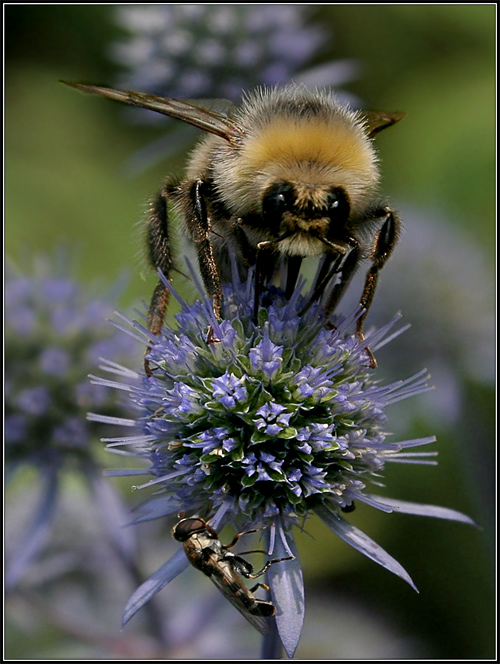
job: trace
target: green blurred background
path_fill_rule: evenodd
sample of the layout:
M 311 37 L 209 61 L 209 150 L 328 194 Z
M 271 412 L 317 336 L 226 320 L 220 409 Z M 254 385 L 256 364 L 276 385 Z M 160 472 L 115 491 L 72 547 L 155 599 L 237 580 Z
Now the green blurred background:
M 122 308 L 139 299 L 148 299 L 154 283 L 143 267 L 138 226 L 147 200 L 168 172 L 178 169 L 183 163 L 160 163 L 133 177 L 123 168 L 127 158 L 157 136 L 158 128 L 126 124 L 121 106 L 80 94 L 58 83 L 59 79 L 112 84 L 118 70 L 108 57 L 109 43 L 123 35 L 112 20 L 112 5 L 10 5 L 5 7 L 6 62 L 5 185 L 5 253 L 17 261 L 34 251 L 50 251 L 62 241 L 82 245 L 81 278 L 112 280 L 126 268 L 132 273 Z M 359 78 L 344 87 L 362 99 L 366 108 L 408 111 L 408 116 L 398 128 L 387 132 L 379 142 L 384 174 L 383 189 L 395 200 L 445 216 L 465 232 L 473 246 L 479 246 L 493 279 L 495 232 L 495 5 L 441 5 L 318 5 L 316 15 L 323 27 L 332 30 L 330 58 L 353 58 L 362 65 Z M 380 515 L 360 508 L 351 518 L 407 568 L 421 592 L 418 596 L 400 581 L 343 544 L 314 521 L 309 528 L 316 540 L 304 536 L 300 548 L 305 570 L 308 609 L 330 597 L 355 599 L 376 615 L 398 625 L 398 636 L 420 641 L 429 659 L 484 659 L 494 657 L 494 545 L 493 468 L 494 394 L 489 388 L 473 385 L 468 394 L 464 445 L 454 446 L 455 429 L 430 430 L 418 422 L 407 436 L 437 434 L 441 445 L 438 469 L 399 466 L 386 474 L 387 495 L 452 507 L 470 514 L 483 528 L 477 531 L 465 526 L 414 517 Z M 6 635 L 12 658 L 44 657 L 45 649 L 57 658 L 59 632 L 52 629 L 50 646 L 26 635 L 20 626 L 8 623 Z M 479 448 L 491 475 L 469 475 L 469 460 Z M 315 659 L 314 645 L 302 646 L 296 656 Z

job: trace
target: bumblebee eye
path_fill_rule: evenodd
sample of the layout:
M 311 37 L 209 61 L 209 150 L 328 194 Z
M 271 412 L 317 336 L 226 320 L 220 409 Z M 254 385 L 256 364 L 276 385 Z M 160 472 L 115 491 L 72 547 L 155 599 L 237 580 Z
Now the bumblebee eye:
M 339 187 L 332 190 L 331 191 L 328 196 L 327 205 L 329 215 L 332 219 L 345 221 L 349 217 L 350 209 L 349 201 L 346 192 L 341 188 Z
M 295 191 L 293 185 L 287 182 L 278 182 L 270 186 L 264 195 L 263 200 L 263 214 L 279 220 L 282 215 L 286 210 L 292 208 L 295 197 Z

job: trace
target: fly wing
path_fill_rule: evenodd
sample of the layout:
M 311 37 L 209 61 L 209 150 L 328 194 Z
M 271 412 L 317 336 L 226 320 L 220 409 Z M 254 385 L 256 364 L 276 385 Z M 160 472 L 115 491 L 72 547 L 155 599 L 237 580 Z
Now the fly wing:
M 358 116 L 362 119 L 369 138 L 371 138 L 384 129 L 396 123 L 405 117 L 407 113 L 401 112 L 387 112 L 365 111 L 360 111 Z
M 269 615 L 273 615 L 274 609 L 271 603 L 261 601 L 256 599 L 233 569 L 228 561 L 220 561 L 214 568 L 210 577 L 212 581 L 230 603 L 262 634 L 268 633 L 270 629 L 266 615 L 259 613 L 260 609 L 260 605 L 265 605 L 267 611 L 269 609 Z M 249 605 L 253 605 L 256 613 L 249 611 Z
M 244 133 L 243 129 L 227 116 L 211 108 L 206 108 L 192 101 L 182 100 L 145 93 L 125 90 L 119 90 L 100 86 L 90 85 L 73 82 L 61 81 L 65 84 L 87 93 L 103 96 L 120 102 L 154 111 L 185 122 L 221 137 L 230 142 Z

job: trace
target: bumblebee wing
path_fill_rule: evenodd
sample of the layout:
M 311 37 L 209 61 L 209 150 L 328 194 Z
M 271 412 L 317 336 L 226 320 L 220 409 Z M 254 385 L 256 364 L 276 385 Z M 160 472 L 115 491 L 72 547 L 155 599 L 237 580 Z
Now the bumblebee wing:
M 209 111 L 213 111 L 226 117 L 231 115 L 237 107 L 235 103 L 229 100 L 222 98 L 190 98 L 183 100 L 190 104 L 200 107 Z
M 396 123 L 405 117 L 407 113 L 401 112 L 384 112 L 360 111 L 359 116 L 363 122 L 369 138 L 371 138 L 384 129 Z
M 72 82 L 61 81 L 65 84 L 87 93 L 103 96 L 120 102 L 154 111 L 185 122 L 204 130 L 217 135 L 229 141 L 244 133 L 243 129 L 227 116 L 213 109 L 204 107 L 192 101 L 181 100 L 144 93 L 125 90 L 121 90 Z
M 223 563 L 217 567 L 217 570 L 213 572 L 210 578 L 215 585 L 229 602 L 262 634 L 268 633 L 270 629 L 266 616 L 251 612 L 243 598 L 247 598 L 254 599 L 253 596 L 235 572 L 231 569 L 229 565 Z M 267 602 L 262 602 L 269 610 L 269 616 L 274 612 L 272 605 Z M 262 601 L 255 599 L 256 606 L 257 608 Z

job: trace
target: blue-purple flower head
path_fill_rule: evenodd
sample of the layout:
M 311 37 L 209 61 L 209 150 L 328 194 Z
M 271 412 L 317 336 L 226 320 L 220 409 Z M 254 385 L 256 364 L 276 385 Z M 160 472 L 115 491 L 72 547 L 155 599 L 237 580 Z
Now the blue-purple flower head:
M 225 286 L 221 322 L 214 320 L 209 300 L 182 305 L 177 329 L 165 328 L 159 338 L 146 338 L 152 345 L 149 358 L 154 374 L 133 385 L 115 384 L 129 392 L 142 413 L 135 422 L 140 432 L 129 439 L 117 437 L 112 446 L 135 444 L 136 454 L 147 459 L 154 479 L 139 487 L 156 486 L 156 496 L 139 508 L 137 522 L 182 512 L 204 516 L 217 531 L 229 522 L 240 530 L 264 525 L 269 553 L 273 558 L 291 556 L 296 559 L 273 565 L 268 573 L 280 636 L 289 656 L 296 648 L 302 624 L 304 608 L 302 576 L 291 527 L 302 524 L 307 515 L 314 511 L 339 536 L 367 556 L 413 584 L 408 574 L 394 559 L 342 516 L 363 502 L 386 512 L 398 511 L 468 521 L 467 517 L 443 508 L 407 503 L 372 495 L 370 485 L 378 486 L 387 462 L 432 463 L 427 452 L 416 452 L 412 449 L 434 442 L 433 438 L 399 441 L 389 436 L 386 409 L 391 403 L 426 391 L 428 377 L 425 371 L 391 385 L 381 385 L 370 366 L 366 345 L 374 352 L 391 338 L 395 319 L 360 343 L 352 332 L 357 314 L 327 320 L 319 304 L 300 314 L 306 300 L 297 292 L 289 301 L 277 290 L 269 291 L 255 321 L 253 317 L 253 290 L 250 283 Z M 135 593 L 125 610 L 125 621 L 188 564 L 181 550 Z
M 119 501 L 104 483 L 97 460 L 98 448 L 92 445 L 108 430 L 101 424 L 87 421 L 86 414 L 89 408 L 98 409 L 110 418 L 116 417 L 122 425 L 131 406 L 105 388 L 89 384 L 88 374 L 103 355 L 110 361 L 136 356 L 140 364 L 140 356 L 131 339 L 117 333 L 109 323 L 115 305 L 116 289 L 99 298 L 90 296 L 83 285 L 71 276 L 71 264 L 76 256 L 63 249 L 51 256 L 32 258 L 35 268 L 23 275 L 9 266 L 5 287 L 5 459 L 9 479 L 18 470 L 28 465 L 35 469 L 40 477 L 27 490 L 36 493 L 31 521 L 19 541 L 10 547 L 6 572 L 6 586 L 9 590 L 15 586 L 49 541 L 60 501 L 62 475 L 68 468 L 81 474 L 94 497 L 99 496 L 99 516 L 108 521 L 106 531 L 125 556 L 130 557 L 133 537 L 123 535 L 117 518 L 122 512 Z M 17 499 L 8 497 L 7 511 L 12 522 L 16 520 Z
M 116 360 L 129 357 L 132 350 L 131 340 L 117 334 L 107 320 L 112 314 L 114 293 L 102 298 L 89 297 L 80 283 L 69 276 L 69 272 L 58 272 L 51 263 L 55 258 L 46 260 L 38 273 L 20 276 L 9 270 L 5 287 L 5 327 L 6 343 L 5 368 L 6 460 L 8 464 L 29 463 L 52 465 L 61 464 L 74 456 L 90 455 L 90 441 L 101 433 L 94 424 L 86 421 L 86 413 L 90 407 L 122 417 L 125 411 L 114 396 L 103 388 L 89 385 L 87 375 L 101 356 Z
M 340 85 L 353 76 L 353 65 L 349 62 L 331 62 L 309 70 L 312 60 L 324 55 L 325 47 L 330 45 L 331 35 L 321 26 L 310 21 L 311 8 L 298 5 L 187 5 L 158 4 L 159 5 L 119 6 L 116 12 L 117 22 L 130 33 L 128 39 L 114 45 L 113 56 L 125 69 L 121 83 L 129 88 L 177 97 L 240 99 L 242 89 L 261 85 L 272 86 L 307 78 L 310 85 Z

